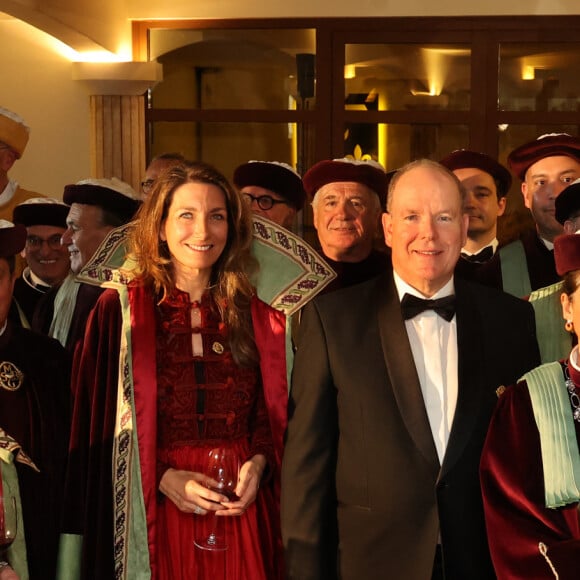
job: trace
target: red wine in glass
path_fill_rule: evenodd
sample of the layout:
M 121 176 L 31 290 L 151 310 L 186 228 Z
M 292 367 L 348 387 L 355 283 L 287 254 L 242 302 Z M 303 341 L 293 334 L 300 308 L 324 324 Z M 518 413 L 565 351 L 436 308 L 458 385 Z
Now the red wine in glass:
M 208 488 L 227 497 L 230 502 L 238 499 L 234 491 L 238 483 L 239 469 L 239 461 L 236 453 L 232 449 L 222 447 L 213 449 L 208 454 L 207 466 L 205 472 L 206 478 L 205 483 Z M 228 550 L 227 542 L 223 531 L 222 518 L 215 515 L 215 513 L 204 516 L 211 518 L 211 527 L 209 532 L 201 537 L 194 540 L 195 546 L 203 550 L 218 551 Z
M 17 518 L 16 501 L 14 497 L 6 496 L 0 496 L 0 552 L 6 551 L 10 546 L 14 540 L 17 532 Z

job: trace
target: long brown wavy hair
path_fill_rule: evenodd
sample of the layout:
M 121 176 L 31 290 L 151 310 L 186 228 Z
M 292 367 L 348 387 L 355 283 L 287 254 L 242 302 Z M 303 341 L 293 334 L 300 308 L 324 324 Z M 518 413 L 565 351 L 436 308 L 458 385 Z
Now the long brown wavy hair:
M 153 291 L 160 304 L 175 287 L 175 278 L 173 262 L 167 244 L 161 240 L 160 235 L 176 190 L 182 185 L 190 182 L 215 185 L 224 193 L 227 211 L 228 233 L 225 248 L 212 268 L 209 291 L 222 320 L 226 323 L 231 351 L 236 363 L 242 366 L 256 366 L 258 359 L 252 324 L 250 303 L 254 290 L 249 279 L 256 268 L 256 262 L 251 253 L 252 233 L 251 213 L 248 207 L 222 174 L 210 165 L 200 162 L 185 161 L 174 166 L 161 174 L 137 215 L 137 220 L 128 238 L 129 254 L 136 263 L 136 274 L 140 282 Z

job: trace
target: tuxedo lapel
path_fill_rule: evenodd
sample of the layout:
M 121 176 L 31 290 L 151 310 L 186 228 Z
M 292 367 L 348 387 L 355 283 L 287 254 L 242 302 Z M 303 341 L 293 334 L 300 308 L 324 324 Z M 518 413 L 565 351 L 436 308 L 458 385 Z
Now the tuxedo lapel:
M 435 471 L 439 471 L 439 462 L 429 423 L 421 390 L 405 325 L 401 312 L 400 303 L 392 274 L 381 277 L 377 283 L 378 322 L 383 352 L 390 381 L 400 414 L 411 437 L 422 454 Z
M 455 413 L 448 443 L 442 467 L 442 473 L 446 473 L 460 457 L 471 436 L 483 404 L 485 370 L 484 366 L 485 354 L 484 337 L 481 336 L 482 326 L 481 315 L 476 306 L 477 298 L 460 278 L 455 278 L 456 300 L 456 311 L 458 354 L 458 395 Z

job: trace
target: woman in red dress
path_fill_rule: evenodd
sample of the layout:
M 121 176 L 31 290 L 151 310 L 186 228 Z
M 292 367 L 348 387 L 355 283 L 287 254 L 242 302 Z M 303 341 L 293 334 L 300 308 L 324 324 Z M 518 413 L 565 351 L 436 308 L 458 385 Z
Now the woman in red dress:
M 162 174 L 142 207 L 129 239 L 130 255 L 136 264 L 126 289 L 105 291 L 88 321 L 83 349 L 76 356 L 77 391 L 72 448 L 82 449 L 72 464 L 90 473 L 99 486 L 89 484 L 80 477 L 83 498 L 75 510 L 84 513 L 85 524 L 81 529 L 83 578 L 108 578 L 114 568 L 115 578 L 137 578 L 144 568 L 154 580 L 206 579 L 265 580 L 280 578 L 283 572 L 279 523 L 279 474 L 287 395 L 283 315 L 258 300 L 248 278 L 254 263 L 250 253 L 252 230 L 249 210 L 223 176 L 209 165 L 185 162 Z M 241 467 L 232 498 L 210 489 L 206 475 L 209 450 L 220 447 L 233 451 Z M 194 542 L 213 528 L 218 519 L 225 535 L 227 550 L 211 551 L 198 548 Z M 133 459 L 126 459 L 126 450 L 134 446 Z M 72 494 L 77 486 L 74 477 L 68 483 Z M 103 536 L 102 523 L 111 530 Z

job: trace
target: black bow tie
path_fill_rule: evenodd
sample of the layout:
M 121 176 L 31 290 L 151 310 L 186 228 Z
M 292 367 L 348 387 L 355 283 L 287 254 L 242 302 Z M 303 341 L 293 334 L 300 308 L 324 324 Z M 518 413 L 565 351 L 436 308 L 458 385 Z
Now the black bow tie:
M 447 321 L 451 321 L 455 313 L 455 296 L 453 295 L 433 300 L 429 299 L 424 299 L 405 293 L 401 302 L 402 313 L 405 320 L 412 318 L 427 310 L 432 310 Z
M 462 258 L 470 262 L 475 263 L 483 263 L 489 260 L 493 257 L 494 253 L 492 246 L 487 246 L 480 251 L 476 254 L 471 255 L 463 253 L 461 254 Z

